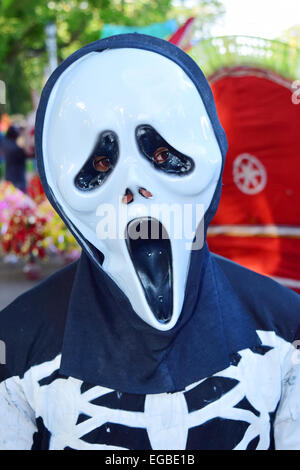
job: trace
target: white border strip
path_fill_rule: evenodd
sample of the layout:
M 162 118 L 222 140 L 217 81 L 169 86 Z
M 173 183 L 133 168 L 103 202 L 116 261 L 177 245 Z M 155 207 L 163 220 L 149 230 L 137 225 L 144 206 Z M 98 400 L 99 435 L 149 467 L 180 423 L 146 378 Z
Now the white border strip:
M 292 86 L 293 81 L 283 77 L 276 73 L 262 66 L 254 66 L 236 65 L 231 66 L 224 66 L 214 73 L 209 76 L 209 81 L 212 83 L 229 76 L 231 77 L 235 77 L 254 76 L 258 78 L 264 78 L 269 80 L 290 90 L 294 90 Z
M 270 277 L 274 280 L 286 286 L 291 288 L 295 288 L 300 289 L 300 281 L 293 279 L 285 278 L 274 276 L 268 276 Z
M 300 227 L 290 226 L 281 226 L 268 224 L 264 225 L 231 225 L 211 225 L 208 229 L 208 235 L 215 235 L 224 234 L 238 236 L 252 236 L 261 235 L 275 237 L 281 236 L 294 237 L 300 237 Z

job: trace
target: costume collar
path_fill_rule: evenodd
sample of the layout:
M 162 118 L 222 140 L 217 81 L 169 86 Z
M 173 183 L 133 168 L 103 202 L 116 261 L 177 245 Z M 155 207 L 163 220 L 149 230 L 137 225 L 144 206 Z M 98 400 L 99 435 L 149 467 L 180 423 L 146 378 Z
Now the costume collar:
M 168 331 L 159 331 L 151 327 L 137 317 L 128 300 L 116 284 L 83 253 L 79 262 L 70 299 L 64 336 L 60 371 L 64 375 L 75 377 L 89 383 L 128 393 L 142 394 L 172 392 L 178 391 L 195 382 L 224 369 L 230 365 L 231 354 L 245 348 L 259 345 L 260 341 L 250 320 L 243 312 L 243 308 L 226 277 L 205 245 L 201 255 L 202 259 L 201 276 L 197 276 L 198 284 L 191 284 L 198 292 L 187 292 L 180 320 L 174 328 Z M 238 324 L 240 329 L 235 329 Z

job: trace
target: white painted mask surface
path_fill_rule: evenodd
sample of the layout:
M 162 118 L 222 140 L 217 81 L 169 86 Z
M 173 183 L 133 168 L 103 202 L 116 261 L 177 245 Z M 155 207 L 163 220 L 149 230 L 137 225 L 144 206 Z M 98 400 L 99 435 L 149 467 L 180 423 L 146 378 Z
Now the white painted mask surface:
M 55 197 L 79 237 L 83 237 L 104 254 L 103 268 L 125 294 L 137 315 L 154 328 L 167 331 L 176 324 L 181 312 L 190 260 L 190 246 L 198 225 L 211 202 L 220 175 L 222 160 L 221 153 L 205 108 L 195 85 L 178 65 L 157 53 L 133 48 L 129 49 L 116 49 L 86 54 L 66 69 L 55 83 L 48 102 L 43 129 L 43 150 L 46 178 Z M 129 241 L 125 239 L 129 222 L 134 221 L 132 231 L 147 228 L 149 217 L 160 222 L 168 235 L 168 239 Z M 171 224 L 167 223 L 169 213 Z

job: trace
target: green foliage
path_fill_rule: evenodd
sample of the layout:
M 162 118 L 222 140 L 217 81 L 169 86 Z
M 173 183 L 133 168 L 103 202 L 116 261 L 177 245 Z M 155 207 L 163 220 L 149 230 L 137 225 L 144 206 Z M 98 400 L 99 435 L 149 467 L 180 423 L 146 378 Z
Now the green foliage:
M 210 36 L 210 30 L 212 25 L 225 13 L 225 9 L 221 0 L 203 0 L 193 1 L 194 5 L 192 7 L 188 8 L 185 7 L 185 2 L 177 0 L 174 5 L 171 11 L 171 17 L 178 19 L 179 23 L 182 24 L 187 19 L 192 16 L 195 17 L 195 35 L 198 39 Z
M 293 80 L 299 77 L 300 69 L 300 50 L 285 43 L 279 41 L 247 36 L 226 36 L 224 37 L 212 38 L 201 41 L 192 49 L 191 55 L 204 72 L 206 76 L 210 78 L 213 74 L 217 73 L 223 68 L 229 68 L 243 65 L 256 67 L 272 71 L 288 79 Z
M 77 49 L 86 44 L 99 38 L 102 26 L 106 23 L 143 26 L 156 22 L 162 22 L 175 17 L 181 22 L 189 16 L 198 15 L 198 28 L 202 33 L 222 12 L 222 6 L 220 0 L 201 0 L 195 1 L 195 7 L 191 9 L 185 8 L 184 1 L 180 1 L 180 7 L 174 6 L 172 0 L 21 0 L 0 0 L 0 27 L 1 31 L 0 52 L 0 79 L 5 81 L 7 88 L 7 103 L 4 110 L 9 113 L 26 113 L 32 108 L 30 90 L 34 89 L 40 92 L 43 85 L 44 72 L 48 61 L 45 43 L 45 26 L 50 22 L 54 22 L 57 27 L 57 39 L 58 61 L 62 60 Z
M 292 26 L 285 31 L 283 33 L 279 39 L 284 41 L 290 45 L 291 46 L 300 49 L 300 24 Z

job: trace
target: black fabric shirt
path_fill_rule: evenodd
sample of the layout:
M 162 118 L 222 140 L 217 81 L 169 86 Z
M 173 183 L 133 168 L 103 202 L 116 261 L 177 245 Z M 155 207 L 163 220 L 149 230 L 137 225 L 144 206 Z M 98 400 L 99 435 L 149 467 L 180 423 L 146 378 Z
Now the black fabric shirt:
M 292 344 L 295 339 L 299 321 L 300 304 L 298 295 L 268 279 L 220 257 L 211 256 L 212 285 L 217 279 L 216 299 L 205 299 L 205 322 L 201 315 L 201 308 L 191 317 L 178 336 L 167 344 L 158 337 L 153 341 L 154 348 L 139 349 L 134 333 L 119 335 L 119 330 L 109 331 L 101 317 L 110 304 L 103 303 L 103 313 L 80 305 L 76 315 L 70 305 L 80 292 L 80 272 L 83 264 L 90 261 L 83 256 L 81 260 L 60 271 L 30 291 L 21 296 L 1 313 L 0 337 L 5 347 L 5 364 L 1 364 L 0 385 L 0 449 L 239 449 L 300 448 L 300 412 L 299 408 L 300 376 L 297 351 Z M 151 390 L 154 382 L 149 378 L 149 392 L 142 390 L 134 392 L 118 387 L 108 386 L 109 373 L 113 384 L 122 383 L 119 372 L 122 355 L 126 354 L 126 348 L 135 350 L 135 356 L 131 354 L 132 368 L 124 370 L 126 384 L 131 377 L 134 389 L 137 385 L 143 362 L 154 361 L 153 372 L 164 373 L 171 393 Z M 135 334 L 145 340 L 145 331 L 138 326 Z M 191 377 L 196 372 L 195 378 L 183 387 L 185 377 Z M 160 346 L 164 351 L 163 360 L 156 361 L 161 351 Z M 191 337 L 189 327 L 195 332 Z M 115 313 L 107 310 L 107 316 Z

